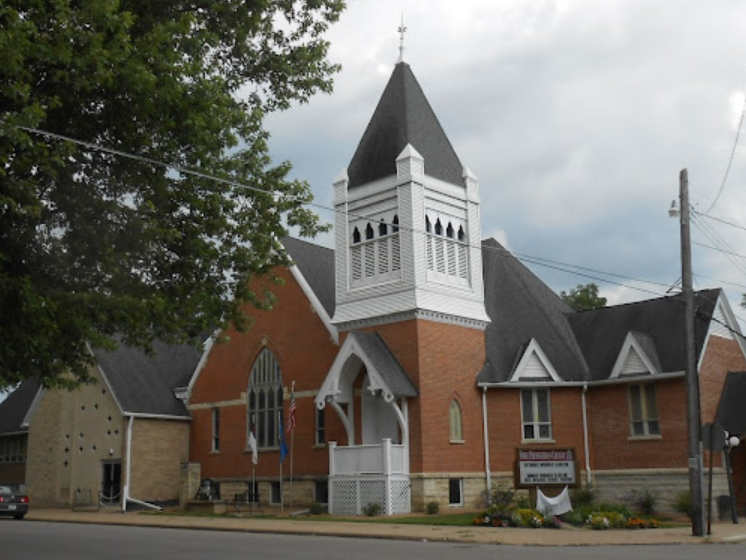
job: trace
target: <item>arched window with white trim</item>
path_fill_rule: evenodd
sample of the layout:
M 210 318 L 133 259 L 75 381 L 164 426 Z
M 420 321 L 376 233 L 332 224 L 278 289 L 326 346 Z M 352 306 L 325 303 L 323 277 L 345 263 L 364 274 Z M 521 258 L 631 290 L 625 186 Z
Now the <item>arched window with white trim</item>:
M 460 405 L 456 399 L 453 399 L 450 404 L 449 411 L 450 437 L 450 442 L 463 442 L 462 413 Z
M 270 349 L 265 347 L 261 352 L 253 364 L 249 380 L 248 391 L 247 441 L 252 424 L 255 424 L 257 445 L 259 449 L 275 448 L 279 446 L 278 437 L 278 415 L 282 413 L 283 407 L 283 395 L 281 370 L 275 355 Z

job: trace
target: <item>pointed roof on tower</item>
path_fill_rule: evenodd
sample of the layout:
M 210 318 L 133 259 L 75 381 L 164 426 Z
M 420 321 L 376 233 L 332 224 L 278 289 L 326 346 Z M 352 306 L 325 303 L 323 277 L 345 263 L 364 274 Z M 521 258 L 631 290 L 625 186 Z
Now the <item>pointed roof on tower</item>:
M 453 184 L 462 185 L 463 166 L 460 161 L 408 64 L 400 61 L 396 66 L 348 168 L 349 189 L 396 174 L 396 159 L 409 143 L 424 157 L 426 174 Z

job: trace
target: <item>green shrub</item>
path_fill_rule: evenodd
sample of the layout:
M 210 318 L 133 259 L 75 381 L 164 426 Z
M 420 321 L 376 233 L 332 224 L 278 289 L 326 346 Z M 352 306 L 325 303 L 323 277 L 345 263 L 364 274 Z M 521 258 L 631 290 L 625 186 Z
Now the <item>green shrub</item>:
M 573 489 L 570 494 L 571 500 L 573 507 L 579 507 L 592 505 L 596 502 L 597 496 L 596 490 L 590 486 L 585 486 L 587 487 Z
M 644 488 L 641 490 L 632 490 L 630 497 L 630 502 L 638 511 L 647 516 L 655 515 L 658 496 L 657 492 L 648 488 Z
M 687 515 L 691 521 L 693 514 L 692 509 L 692 505 L 691 494 L 689 490 L 684 490 L 679 493 L 671 504 L 674 510 L 680 513 Z
M 435 501 L 431 501 L 426 504 L 426 513 L 430 515 L 434 515 L 438 513 L 440 508 L 440 506 L 439 502 Z
M 529 496 L 525 495 L 520 496 L 516 497 L 514 502 L 515 508 L 520 509 L 532 509 L 532 504 Z
M 383 512 L 383 507 L 379 503 L 375 502 L 371 502 L 362 508 L 362 512 L 365 516 L 372 517 L 380 516 Z
M 310 506 L 309 507 L 309 514 L 312 515 L 322 515 L 324 511 L 323 506 L 317 502 L 312 502 Z
M 567 513 L 563 514 L 562 519 L 565 522 L 574 526 L 580 526 L 584 525 L 590 513 L 585 513 L 579 509 L 575 509 Z

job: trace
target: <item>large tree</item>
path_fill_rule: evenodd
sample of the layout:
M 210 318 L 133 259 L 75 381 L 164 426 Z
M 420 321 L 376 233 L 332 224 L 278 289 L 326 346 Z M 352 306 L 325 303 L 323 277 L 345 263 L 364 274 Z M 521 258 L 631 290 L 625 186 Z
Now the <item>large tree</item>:
M 86 370 L 91 359 L 87 344 L 112 348 L 116 341 L 148 349 L 155 337 L 172 342 L 196 341 L 197 334 L 229 323 L 245 329 L 250 321 L 241 310 L 245 302 L 264 308 L 272 305 L 271 281 L 262 290 L 250 291 L 248 281 L 289 262 L 277 241 L 290 226 L 309 236 L 323 227 L 305 204 L 312 198 L 307 183 L 288 179 L 289 163 L 271 164 L 263 118 L 268 112 L 285 109 L 294 101 L 305 102 L 316 92 L 330 92 L 337 66 L 328 61 L 324 34 L 345 6 L 342 0 L 0 0 L 0 389 L 32 376 L 47 386 L 69 386 L 90 380 Z M 42 134 L 45 130 L 89 145 Z
M 585 285 L 580 284 L 567 292 L 563 291 L 559 294 L 561 298 L 576 311 L 582 311 L 598 309 L 606 306 L 607 299 L 598 295 L 598 286 L 594 283 L 590 283 Z

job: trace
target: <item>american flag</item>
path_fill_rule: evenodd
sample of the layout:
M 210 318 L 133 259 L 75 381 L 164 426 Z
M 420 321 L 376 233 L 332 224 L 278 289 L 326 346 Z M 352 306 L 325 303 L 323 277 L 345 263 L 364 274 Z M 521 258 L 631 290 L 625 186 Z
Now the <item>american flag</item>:
M 288 412 L 288 423 L 287 429 L 288 433 L 293 431 L 297 423 L 297 408 L 295 396 L 294 391 L 291 394 L 291 399 Z

